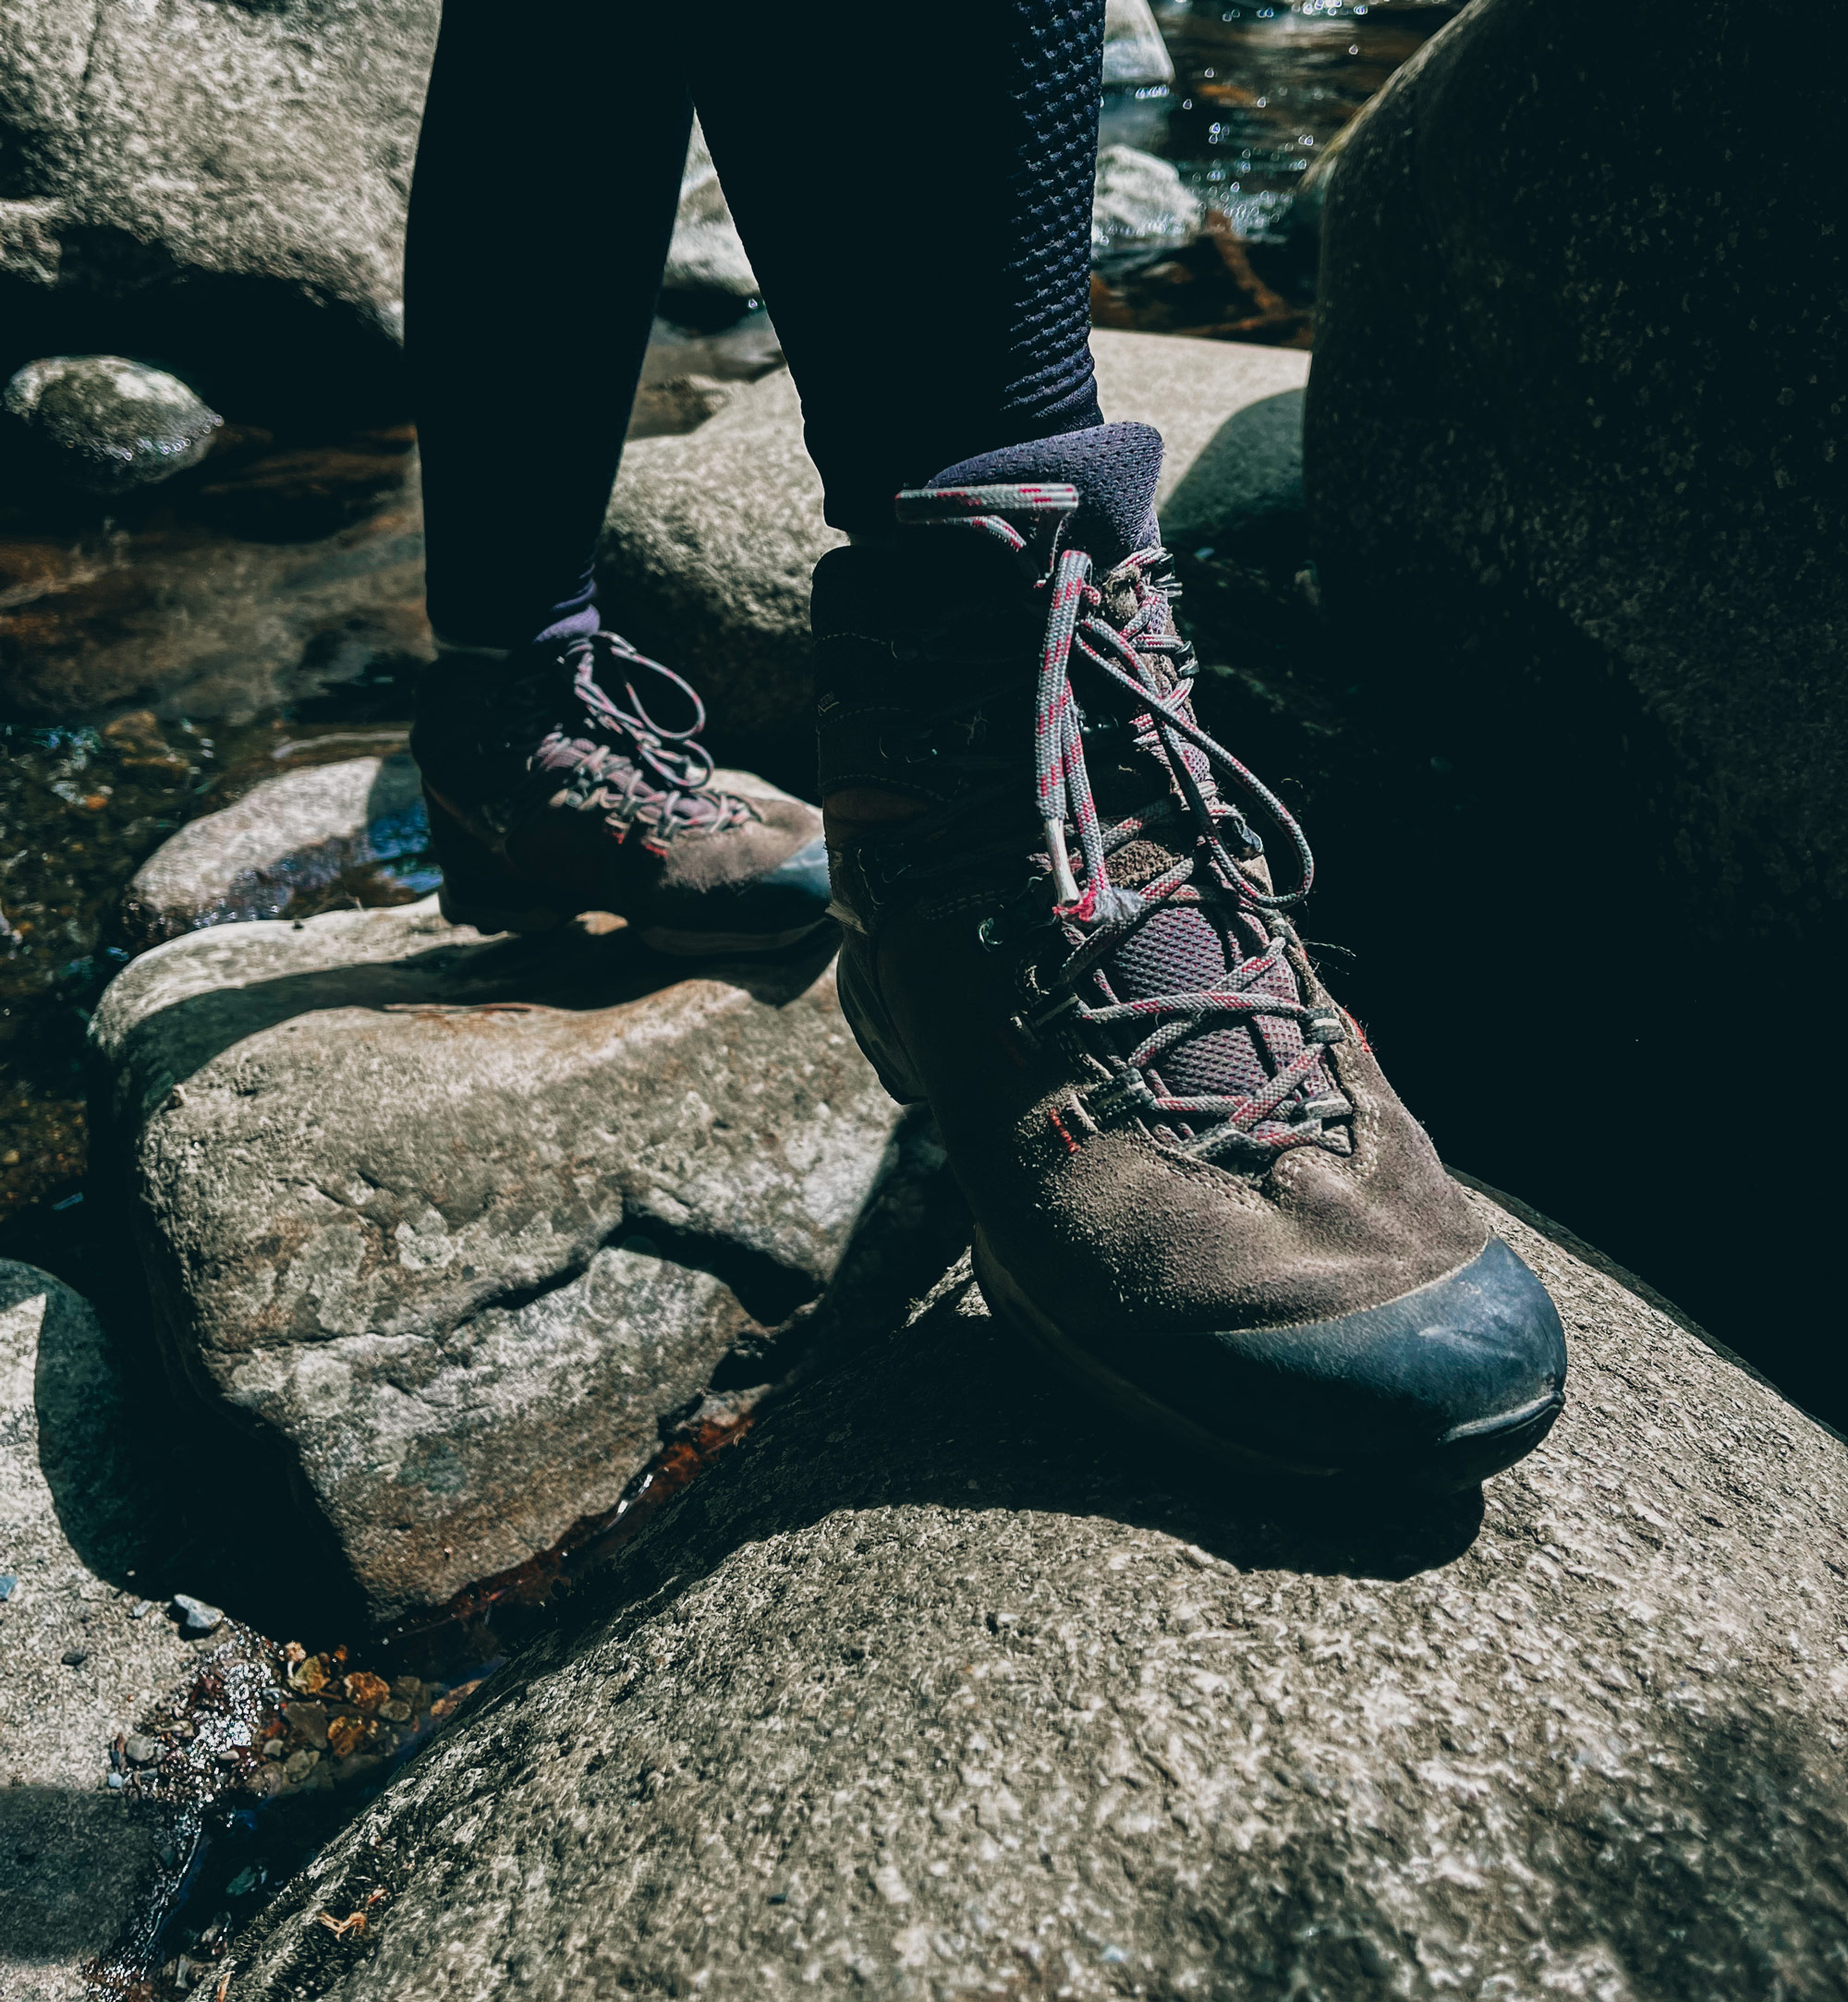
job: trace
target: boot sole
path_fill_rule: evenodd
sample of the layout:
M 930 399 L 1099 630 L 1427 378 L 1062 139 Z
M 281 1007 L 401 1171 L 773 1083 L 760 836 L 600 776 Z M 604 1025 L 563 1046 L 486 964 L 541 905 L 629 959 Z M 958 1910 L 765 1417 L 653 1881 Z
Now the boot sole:
M 1520 1407 L 1454 1427 L 1418 1457 L 1321 1464 L 1211 1431 L 1123 1377 L 1064 1332 L 1029 1297 L 993 1256 L 978 1227 L 973 1238 L 973 1264 L 979 1286 L 991 1309 L 1082 1392 L 1123 1414 L 1146 1433 L 1242 1475 L 1282 1476 L 1319 1486 L 1358 1480 L 1437 1495 L 1470 1488 L 1521 1460 L 1542 1441 L 1563 1408 L 1563 1392 L 1557 1390 Z
M 645 947 L 668 956 L 691 957 L 771 952 L 788 948 L 821 931 L 831 921 L 825 916 L 808 924 L 777 933 L 698 932 L 662 927 L 633 927 L 637 938 Z M 574 920 L 579 913 L 542 903 L 508 904 L 485 902 L 455 892 L 446 879 L 438 892 L 439 908 L 445 921 L 487 934 L 536 934 L 553 930 Z

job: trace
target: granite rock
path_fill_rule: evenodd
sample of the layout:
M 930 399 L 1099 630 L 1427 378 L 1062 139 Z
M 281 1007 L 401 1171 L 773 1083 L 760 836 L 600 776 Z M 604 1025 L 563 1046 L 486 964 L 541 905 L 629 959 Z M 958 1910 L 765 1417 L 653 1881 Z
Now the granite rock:
M 0 7 L 0 152 L 8 161 L 0 206 L 0 318 L 27 353 L 120 351 L 166 356 L 215 403 L 241 414 L 311 406 L 351 409 L 359 397 L 397 407 L 403 214 L 438 8 L 434 0 L 270 0 L 259 6 L 182 0 L 100 8 L 87 0 L 6 0 Z
M 520 1563 L 615 1498 L 658 1448 L 662 1423 L 700 1395 L 728 1355 L 750 1353 L 827 1281 L 885 1158 L 898 1116 L 857 1050 L 834 1001 L 826 940 L 804 957 L 688 974 L 616 933 L 488 941 L 443 923 L 431 902 L 392 909 L 208 928 L 161 946 L 129 965 L 104 993 L 91 1031 L 100 1071 L 95 1157 L 131 1209 L 167 1347 L 195 1385 L 285 1453 L 380 1621 L 444 1600 L 470 1581 Z
M 1132 87 L 1166 84 L 1174 80 L 1174 67 L 1148 0 L 1106 0 L 1103 80 L 1106 86 Z
M 1761 143 L 1749 79 L 1781 68 L 1805 17 L 1786 0 L 1745 12 L 1698 0 L 1668 46 L 1637 16 L 1614 17 L 1579 0 L 1481 0 L 1426 45 L 1352 127 L 1327 187 L 1317 345 L 1305 427 L 1305 474 L 1334 688 L 1356 698 L 1349 770 L 1312 803 L 1311 832 L 1328 867 L 1319 928 L 1357 953 L 1346 1000 L 1378 1033 L 1398 1085 L 1450 1156 L 1525 1191 L 1650 1275 L 1799 1395 L 1848 1423 L 1848 1362 L 1814 1332 L 1838 1311 L 1837 1224 L 1848 1189 L 1841 1151 L 1807 1143 L 1776 1166 L 1750 1142 L 1737 1170 L 1715 1172 L 1713 1086 L 1763 1061 L 1720 967 L 1762 966 L 1787 995 L 1830 991 L 1848 908 L 1848 284 L 1832 149 L 1839 94 L 1827 64 L 1791 76 L 1775 148 Z M 1443 887 L 1446 965 L 1492 1004 L 1464 1012 L 1430 1006 L 1430 945 L 1401 902 L 1406 855 Z M 1636 1114 L 1635 1139 L 1591 1135 L 1594 1097 L 1560 1083 L 1592 1080 Z M 1569 1003 L 1535 967 L 1583 949 L 1597 973 Z
M 1604 42 L 1609 18 L 1585 0 L 1484 0 L 1423 49 L 1349 132 L 1328 188 L 1318 343 L 1307 419 L 1307 467 L 1326 600 L 1380 633 L 1398 627 L 1485 633 L 1510 594 L 1533 601 L 1635 695 L 1639 724 L 1660 733 L 1684 797 L 1676 813 L 1685 880 L 1719 928 L 1739 918 L 1781 928 L 1837 924 L 1848 882 L 1848 575 L 1839 559 L 1848 535 L 1842 472 L 1848 413 L 1840 391 L 1848 332 L 1848 285 L 1830 149 L 1833 85 L 1820 71 L 1793 83 L 1787 148 L 1757 144 L 1741 76 L 1777 63 L 1804 17 L 1788 0 L 1741 16 L 1719 0 L 1700 0 L 1667 55 L 1637 18 Z M 1583 61 L 1587 35 L 1601 38 L 1594 72 Z
M 421 852 L 428 844 L 428 828 L 416 766 L 407 753 L 306 767 L 263 782 L 232 806 L 190 822 L 161 845 L 136 874 L 125 896 L 125 922 L 136 944 L 153 943 L 210 924 L 295 916 L 294 908 L 345 872 Z
M 1575 1372 L 1568 1412 L 1537 1454 L 1477 1495 L 1434 1507 L 1231 1489 L 1053 1394 L 963 1284 L 785 1401 L 575 1600 L 279 1899 L 240 1947 L 230 1998 L 484 1998 L 515 1990 L 558 2002 L 614 1993 L 932 1996 L 1007 1984 L 1069 1995 L 1581 1997 L 1696 2002 L 1835 1994 L 1848 1941 L 1848 1893 L 1833 1862 L 1848 1832 L 1848 1468 L 1841 1442 L 1599 1266 L 1472 1195 L 1548 1281 L 1567 1320 Z M 372 1911 L 362 1951 L 337 1952 L 316 1913 Z
M 699 123 L 695 118 L 663 280 L 664 290 L 718 292 L 745 299 L 761 293 L 724 196 Z
M 30 362 L 14 373 L 0 394 L 10 450 L 30 470 L 95 493 L 109 495 L 161 481 L 201 461 L 224 420 L 176 377 L 116 356 L 59 356 Z
M 1203 211 L 1199 198 L 1187 189 L 1173 164 L 1130 146 L 1121 144 L 1103 147 L 1098 156 L 1092 218 L 1092 242 L 1094 254 L 1117 249 L 1145 250 L 1187 241 L 1198 229 Z
M 160 1693 L 189 1673 L 193 1654 L 167 1619 L 129 1617 L 139 1601 L 129 1577 L 158 1508 L 126 1445 L 134 1416 L 97 1318 L 81 1297 L 47 1273 L 0 1261 L 0 1552 L 17 1584 L 0 1607 L 0 1844 L 7 1892 L 0 1901 L 0 1990 L 13 2002 L 71 2002 L 87 1994 L 80 1963 L 112 1946 L 118 1930 L 157 1885 L 168 1825 L 159 1812 L 108 1787 L 113 1741 L 132 1729 Z

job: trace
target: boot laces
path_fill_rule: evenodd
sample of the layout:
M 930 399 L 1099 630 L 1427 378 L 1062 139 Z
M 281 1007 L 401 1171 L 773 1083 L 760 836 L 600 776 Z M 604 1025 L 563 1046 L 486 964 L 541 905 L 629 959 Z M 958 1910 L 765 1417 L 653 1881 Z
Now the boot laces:
M 559 661 L 569 667 L 577 713 L 566 722 L 555 721 L 555 694 L 549 696 L 554 717 L 529 763 L 535 787 L 544 791 L 548 804 L 605 813 L 621 834 L 634 825 L 643 828 L 645 845 L 659 847 L 682 831 L 717 832 L 759 818 L 748 802 L 711 786 L 713 760 L 698 739 L 706 721 L 703 702 L 683 676 L 641 653 L 615 633 L 602 632 L 570 643 Z M 682 727 L 670 727 L 652 715 L 637 688 L 651 680 L 686 703 L 692 719 Z
M 1058 920 L 1072 952 L 1041 985 L 1045 999 L 1018 1023 L 1032 1036 L 1072 1025 L 1114 1031 L 1086 1042 L 1111 1074 L 1080 1097 L 1094 1119 L 1129 1109 L 1169 1131 L 1183 1152 L 1249 1165 L 1296 1145 L 1348 1152 L 1348 1134 L 1330 1125 L 1353 1114 L 1323 1062 L 1324 1049 L 1349 1032 L 1340 1010 L 1304 1002 L 1286 952 L 1295 935 L 1281 914 L 1304 901 L 1314 880 L 1314 858 L 1300 827 L 1281 801 L 1193 719 L 1187 696 L 1193 649 L 1173 627 L 1165 552 L 1154 547 L 1133 553 L 1105 581 L 1134 595 L 1135 612 L 1113 624 L 1086 552 L 1058 546 L 1064 521 L 1080 504 L 1076 488 L 1053 485 L 911 490 L 898 497 L 901 523 L 981 534 L 1003 543 L 1021 562 L 1048 603 L 1035 708 L 1036 798 Z M 1265 941 L 1203 988 L 1116 1000 L 1107 977 L 1111 962 L 1157 916 L 1191 904 L 1220 919 L 1223 937 Z M 1085 759 L 1085 722 L 1071 678 L 1078 664 L 1135 704 L 1128 726 L 1137 751 L 1153 754 L 1173 783 L 1164 795 L 1108 826 L 1100 819 Z M 1173 1094 L 1160 1081 L 1161 1061 L 1201 1035 L 1239 1023 L 1250 1027 L 1254 1048 L 1268 1047 L 1258 1020 L 1294 1023 L 1302 1046 L 1252 1092 Z M 1290 841 L 1298 865 L 1297 886 L 1283 892 L 1265 888 L 1240 865 L 1263 850 L 1240 809 L 1218 795 L 1220 773 Z M 1137 889 L 1112 883 L 1106 859 L 1141 836 L 1176 825 L 1191 832 L 1189 852 Z M 1053 516 L 1047 566 L 1015 521 L 1043 529 Z M 1075 867 L 1067 826 L 1079 847 Z

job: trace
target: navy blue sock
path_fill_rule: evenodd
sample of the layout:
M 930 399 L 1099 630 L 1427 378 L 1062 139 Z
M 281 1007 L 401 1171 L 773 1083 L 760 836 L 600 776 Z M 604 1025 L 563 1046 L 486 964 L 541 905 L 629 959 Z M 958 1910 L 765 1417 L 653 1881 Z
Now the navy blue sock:
M 1011 446 L 964 460 L 939 472 L 928 484 L 942 487 L 1037 481 L 1068 483 L 1078 488 L 1084 503 L 1070 523 L 1069 540 L 1090 554 L 1100 570 L 1110 568 L 1135 552 L 1160 542 L 1153 500 L 1162 461 L 1162 440 L 1158 431 L 1140 423 L 1114 423 Z

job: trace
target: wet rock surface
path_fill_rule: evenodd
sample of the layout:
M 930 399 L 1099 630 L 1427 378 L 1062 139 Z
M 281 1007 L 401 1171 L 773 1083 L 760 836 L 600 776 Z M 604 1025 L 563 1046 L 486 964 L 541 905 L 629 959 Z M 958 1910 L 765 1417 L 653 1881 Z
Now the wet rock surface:
M 553 1998 L 636 1992 L 937 1994 L 1003 1981 L 1070 1994 L 1621 1996 L 1698 2002 L 1833 1993 L 1848 1936 L 1848 1899 L 1829 1861 L 1843 1840 L 1848 1473 L 1841 1442 L 1594 1266 L 1474 1196 L 1550 1283 L 1574 1342 L 1574 1401 L 1539 1452 L 1473 1498 L 1410 1516 L 1371 1501 L 1293 1515 L 1275 1489 L 1254 1497 L 1134 1451 L 1109 1422 L 1056 1398 L 967 1290 L 865 1346 L 760 1422 L 752 1438 L 644 1534 L 565 1624 L 525 1651 L 276 1904 L 238 1952 L 231 1996 L 489 1996 L 517 1984 Z M 369 1914 L 363 1935 L 331 1931 L 355 1910 Z
M 423 855 L 429 841 L 417 767 L 407 752 L 385 758 L 349 758 L 293 771 L 262 783 L 232 806 L 190 822 L 157 850 L 130 882 L 126 901 L 126 925 L 136 944 L 151 944 L 210 924 L 289 916 L 344 873 Z
M 313 448 L 281 445 L 271 434 L 245 428 L 227 435 L 201 466 L 167 486 L 127 497 L 108 517 L 0 494 L 0 710 L 36 722 L 147 701 L 164 721 L 184 716 L 242 719 L 327 686 L 426 660 L 432 650 L 422 610 L 421 524 L 414 451 L 408 429 L 359 432 Z
M 0 390 L 1 444 L 28 469 L 58 482 L 105 495 L 156 483 L 201 461 L 224 420 L 175 376 L 116 356 L 54 357 L 25 365 Z
M 1175 69 L 1148 0 L 1106 0 L 1103 79 L 1106 87 L 1163 84 L 1173 81 Z
M 1198 197 L 1185 187 L 1173 164 L 1125 145 L 1102 147 L 1098 157 L 1093 206 L 1092 238 L 1094 252 L 1120 247 L 1189 241 L 1200 224 L 1202 210 Z
M 792 377 L 780 371 L 739 392 L 715 418 L 687 437 L 643 440 L 627 450 L 604 531 L 599 571 L 602 590 L 635 642 L 694 673 L 712 712 L 714 745 L 798 783 L 813 783 L 808 582 L 815 562 L 843 539 L 823 519 L 821 481 L 802 445 L 800 405 Z M 1105 416 L 1157 424 L 1168 441 L 1161 491 L 1164 509 L 1178 509 L 1176 532 L 1197 537 L 1231 516 L 1266 504 L 1281 481 L 1288 505 L 1300 509 L 1295 439 L 1307 358 L 1255 346 L 1100 332 L 1092 337 Z
M 133 1572 L 159 1507 L 126 1448 L 133 1414 L 97 1318 L 81 1298 L 46 1272 L 0 1260 L 0 1563 L 11 1583 L 0 1604 L 0 1855 L 6 1889 L 0 1900 L 0 1991 L 20 2002 L 46 2002 L 83 1994 L 79 1963 L 104 1949 L 157 1889 L 170 1822 L 130 1798 L 111 1744 L 130 1730 L 164 1688 L 190 1674 L 196 1655 L 161 1608 L 139 1596 Z
M 490 942 L 444 925 L 431 902 L 418 906 L 200 931 L 135 960 L 103 998 L 93 1039 L 105 1077 L 100 1152 L 131 1206 L 166 1341 L 190 1377 L 287 1455 L 380 1620 L 442 1601 L 471 1579 L 525 1559 L 614 1498 L 657 1449 L 661 1423 L 698 1400 L 722 1363 L 762 1381 L 765 1341 L 826 1282 L 881 1168 L 896 1119 L 838 1015 L 823 945 L 801 961 L 708 969 L 655 960 L 622 934 Z

